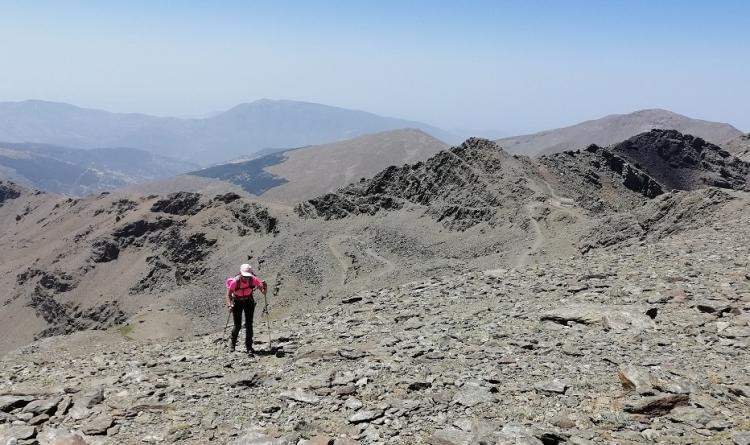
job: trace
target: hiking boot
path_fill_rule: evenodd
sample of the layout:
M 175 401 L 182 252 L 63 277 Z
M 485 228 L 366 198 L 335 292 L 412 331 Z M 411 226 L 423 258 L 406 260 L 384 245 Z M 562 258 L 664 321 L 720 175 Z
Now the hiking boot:
M 252 347 L 247 349 L 247 354 L 250 355 L 255 355 L 256 351 Z

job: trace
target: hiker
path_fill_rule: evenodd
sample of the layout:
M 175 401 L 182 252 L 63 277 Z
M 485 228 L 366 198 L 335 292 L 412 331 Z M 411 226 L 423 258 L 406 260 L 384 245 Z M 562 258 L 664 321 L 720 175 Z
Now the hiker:
M 232 278 L 227 281 L 226 302 L 228 309 L 232 314 L 234 325 L 231 335 L 231 351 L 234 352 L 242 323 L 242 314 L 245 314 L 246 335 L 245 342 L 247 353 L 252 354 L 255 352 L 253 348 L 252 340 L 253 336 L 253 317 L 256 304 L 253 295 L 254 289 L 259 289 L 265 296 L 267 291 L 267 286 L 266 282 L 260 280 L 254 273 L 252 267 L 248 264 L 242 264 L 240 267 L 240 274 Z

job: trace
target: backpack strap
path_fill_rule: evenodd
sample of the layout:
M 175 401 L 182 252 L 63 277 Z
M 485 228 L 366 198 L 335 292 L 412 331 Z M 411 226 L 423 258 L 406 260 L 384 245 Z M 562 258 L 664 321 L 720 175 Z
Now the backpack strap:
M 248 289 L 250 293 L 248 294 L 250 295 L 239 296 L 235 294 L 235 292 L 232 293 L 234 298 L 245 298 L 252 297 L 255 287 L 254 287 L 252 278 L 250 278 L 248 287 L 242 289 Z M 239 289 L 240 289 L 240 285 L 243 281 L 243 279 L 242 275 L 237 275 L 235 278 L 236 285 L 235 287 L 235 291 Z

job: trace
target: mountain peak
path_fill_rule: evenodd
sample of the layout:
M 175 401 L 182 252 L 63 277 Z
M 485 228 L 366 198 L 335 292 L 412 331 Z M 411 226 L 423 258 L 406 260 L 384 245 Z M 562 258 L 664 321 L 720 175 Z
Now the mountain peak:
M 238 105 L 228 110 L 210 117 L 185 119 L 157 117 L 139 114 L 114 113 L 61 103 L 34 100 L 30 101 L 0 103 L 0 141 L 41 143 L 79 148 L 122 147 L 134 147 L 148 150 L 153 153 L 185 161 L 209 165 L 249 155 L 266 148 L 290 148 L 334 142 L 372 133 L 399 128 L 416 127 L 441 139 L 452 139 L 448 133 L 424 123 L 376 115 L 367 112 L 307 102 L 266 99 Z
M 741 132 L 729 124 L 694 119 L 665 109 L 654 108 L 640 110 L 626 114 L 615 114 L 584 122 L 571 126 L 525 135 L 501 139 L 496 142 L 512 152 L 530 155 L 548 154 L 570 150 L 582 149 L 592 144 L 603 146 L 611 145 L 655 128 L 670 129 L 697 136 L 715 144 L 722 144 L 738 136 Z
M 408 206 L 425 206 L 428 215 L 451 230 L 465 230 L 483 222 L 492 225 L 500 224 L 508 219 L 507 210 L 513 207 L 513 203 L 532 194 L 526 186 L 520 185 L 523 176 L 531 172 L 527 158 L 515 158 L 497 146 L 495 142 L 481 138 L 469 138 L 461 145 L 438 153 L 426 161 L 400 167 L 392 166 L 387 168 L 368 180 L 363 180 L 340 189 L 336 192 L 306 201 L 295 208 L 296 212 L 303 217 L 322 218 L 327 220 L 344 218 L 350 215 L 373 215 L 381 211 L 398 210 Z

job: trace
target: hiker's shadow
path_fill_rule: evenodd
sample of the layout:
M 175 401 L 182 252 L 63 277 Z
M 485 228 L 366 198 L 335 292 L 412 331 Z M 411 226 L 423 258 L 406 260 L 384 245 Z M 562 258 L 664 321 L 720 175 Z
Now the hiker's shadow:
M 274 348 L 261 350 L 257 350 L 255 351 L 255 355 L 260 356 L 274 356 L 280 358 L 284 357 L 286 354 L 283 350 L 282 348 L 276 347 Z

